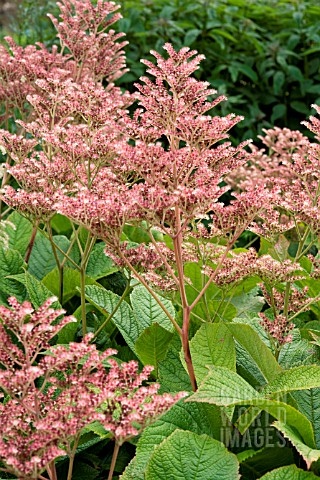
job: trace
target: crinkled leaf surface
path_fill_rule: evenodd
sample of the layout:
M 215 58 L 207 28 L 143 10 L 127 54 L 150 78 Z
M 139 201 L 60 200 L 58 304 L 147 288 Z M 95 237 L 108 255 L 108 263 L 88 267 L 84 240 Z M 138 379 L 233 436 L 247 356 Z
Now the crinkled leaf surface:
M 309 390 L 302 390 L 297 392 L 293 392 L 292 394 L 298 405 L 299 410 L 309 419 L 312 424 L 315 433 L 316 447 L 320 450 L 320 388 L 314 388 Z
M 43 279 L 46 275 L 57 267 L 57 264 L 52 249 L 50 241 L 43 235 L 39 233 L 36 237 L 35 241 L 28 264 L 28 271 L 39 280 Z M 53 236 L 55 242 L 62 251 L 67 252 L 70 246 L 70 241 L 67 237 L 60 235 Z M 75 263 L 78 263 L 80 259 L 80 254 L 77 246 L 73 245 L 69 255 Z M 64 255 L 57 250 L 57 255 L 60 262 L 64 259 Z M 65 266 L 70 268 L 74 268 L 71 262 L 66 261 Z
M 185 480 L 192 480 L 196 479 L 207 480 L 235 480 L 240 478 L 239 473 L 239 465 L 236 456 L 228 451 L 221 442 L 217 441 L 206 435 L 200 435 L 187 431 L 177 430 L 160 444 L 153 454 L 148 464 L 145 476 L 146 480 L 160 480 L 164 479 Z
M 9 236 L 9 248 L 19 251 L 22 256 L 24 256 L 28 247 L 31 238 L 33 227 L 31 222 L 22 216 L 17 212 L 13 212 L 8 216 L 7 220 L 11 222 L 15 226 L 15 230 L 9 225 L 6 226 L 6 231 Z
M 213 438 L 220 439 L 220 434 L 223 423 L 219 406 L 204 404 L 186 403 L 182 399 L 153 424 L 145 429 L 138 443 L 135 457 L 128 467 L 121 478 L 124 480 L 143 480 L 146 466 L 152 454 L 157 446 L 174 432 L 178 429 L 183 430 L 191 431 L 198 434 L 205 434 Z
M 7 297 L 11 296 L 15 296 L 19 301 L 23 301 L 26 296 L 26 291 L 24 285 L 13 277 L 16 275 L 23 274 L 25 264 L 23 258 L 17 250 L 4 249 L 0 247 L 0 297 L 5 304 Z M 8 277 L 12 276 L 12 278 Z
M 173 331 L 173 325 L 166 314 L 153 297 L 144 286 L 140 285 L 134 288 L 130 296 L 132 307 L 135 315 L 140 326 L 141 331 L 155 323 L 157 323 L 161 326 L 169 331 Z M 160 297 L 161 301 L 170 314 L 175 318 L 175 311 L 171 301 Z
M 320 366 L 312 365 L 303 366 L 295 367 L 289 370 L 284 371 L 278 374 L 261 392 L 261 394 L 268 395 L 276 393 L 283 393 L 292 391 L 297 390 L 303 390 L 318 387 L 320 387 Z
M 104 253 L 105 245 L 104 243 L 97 243 L 94 247 L 90 255 L 86 271 L 87 276 L 96 280 L 102 278 L 118 271 L 119 269 L 114 265 L 112 260 Z
M 130 306 L 126 301 L 122 301 L 112 318 L 113 323 L 114 323 L 131 349 L 135 352 L 135 343 L 139 336 L 143 330 L 137 320 Z M 93 285 L 85 286 L 85 295 L 86 299 L 105 315 L 108 316 L 116 307 L 119 303 L 120 297 L 112 292 L 101 287 Z

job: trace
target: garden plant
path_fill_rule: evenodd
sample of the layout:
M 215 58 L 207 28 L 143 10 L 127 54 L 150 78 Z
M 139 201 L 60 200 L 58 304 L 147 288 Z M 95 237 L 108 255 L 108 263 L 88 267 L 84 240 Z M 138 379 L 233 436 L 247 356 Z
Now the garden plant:
M 152 60 L 142 60 L 146 73 L 128 90 L 120 80 L 127 73 L 124 36 L 113 28 L 121 17 L 116 4 L 102 0 L 61 0 L 59 16 L 49 15 L 58 35 L 49 48 L 40 43 L 21 47 L 9 36 L 0 47 L 1 149 L 0 320 L 0 469 L 2 478 L 36 479 L 209 480 L 313 480 L 320 475 L 320 263 L 319 253 L 320 209 L 320 105 L 305 106 L 315 111 L 298 130 L 275 126 L 264 130 L 256 141 L 231 142 L 232 129 L 245 119 L 233 113 L 221 115 L 221 103 L 228 100 L 196 75 L 205 57 L 192 49 L 165 43 L 161 52 L 151 50 Z

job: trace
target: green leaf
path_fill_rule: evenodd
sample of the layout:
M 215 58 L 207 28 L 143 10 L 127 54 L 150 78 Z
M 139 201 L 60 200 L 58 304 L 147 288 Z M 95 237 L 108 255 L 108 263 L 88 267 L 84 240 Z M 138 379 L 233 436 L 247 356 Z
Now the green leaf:
M 291 332 L 295 335 L 291 343 L 286 343 L 282 348 L 278 360 L 282 368 L 286 370 L 291 368 L 297 366 L 316 363 L 318 357 L 316 347 L 312 345 L 305 339 L 300 339 L 300 332 L 296 329 Z
M 314 389 L 293 392 L 293 396 L 298 405 L 299 410 L 308 418 L 312 425 L 315 434 L 316 446 L 320 450 L 320 388 L 312 388 Z
M 251 80 L 255 83 L 258 82 L 258 76 L 256 72 L 248 65 L 244 64 L 238 64 L 237 67 L 240 72 Z
M 105 245 L 104 243 L 97 243 L 94 247 L 90 255 L 86 271 L 86 275 L 96 280 L 102 278 L 111 274 L 118 271 L 119 269 L 118 267 L 114 266 L 113 261 L 104 253 Z
M 274 105 L 272 111 L 271 120 L 270 118 L 271 123 L 273 123 L 280 118 L 282 118 L 285 116 L 287 108 L 285 104 L 276 104 L 278 105 Z
M 165 359 L 159 363 L 159 375 L 161 387 L 161 392 L 170 392 L 189 391 L 191 390 L 191 386 L 189 377 L 181 361 L 180 354 L 179 354 L 181 347 L 181 342 L 180 337 L 175 333 L 171 342 Z
M 313 448 L 315 446 L 313 430 L 311 423 L 304 415 L 294 408 L 284 402 L 280 402 L 266 398 L 254 389 L 238 374 L 222 367 L 214 367 L 214 370 L 212 370 L 199 387 L 197 392 L 188 398 L 185 402 L 203 402 L 212 403 L 222 406 L 226 406 L 239 404 L 256 406 L 268 412 L 274 417 L 291 425 L 295 426 L 306 443 Z
M 264 395 L 269 395 L 277 393 L 283 393 L 292 391 L 297 390 L 304 390 L 320 386 L 320 366 L 310 365 L 304 366 L 295 367 L 289 370 L 279 373 L 260 393 Z
M 165 358 L 168 349 L 173 335 L 173 333 L 169 332 L 156 323 L 149 327 L 144 330 L 137 340 L 135 344 L 135 350 L 137 355 L 144 365 L 151 365 L 155 367 L 156 373 L 156 377 L 157 375 L 159 362 Z
M 8 216 L 7 220 L 16 226 L 14 230 L 9 226 L 6 227 L 6 231 L 9 236 L 9 247 L 18 251 L 24 257 L 30 241 L 33 229 L 32 223 L 17 212 L 13 212 Z
M 290 104 L 291 108 L 300 113 L 302 113 L 307 115 L 310 113 L 309 106 L 304 103 L 300 101 L 292 101 Z
M 51 226 L 58 235 L 67 235 L 69 236 L 72 232 L 73 230 L 71 221 L 66 217 L 60 214 L 55 214 L 51 221 Z
M 213 38 L 216 38 L 216 35 L 221 36 L 235 43 L 237 42 L 237 39 L 228 32 L 224 30 L 218 29 L 211 29 L 208 35 Z
M 228 368 L 215 366 L 213 370 L 212 369 L 199 387 L 196 393 L 195 393 L 185 401 L 207 402 L 222 406 L 227 406 L 232 405 L 249 403 L 253 399 L 260 399 L 259 393 L 244 380 L 237 373 L 230 370 Z
M 320 478 L 316 476 L 311 472 L 307 472 L 300 469 L 295 465 L 291 465 L 289 466 L 285 466 L 271 471 L 264 475 L 260 480 L 315 480 Z
M 283 439 L 278 447 L 274 445 L 262 449 L 257 451 L 255 450 L 247 450 L 236 455 L 241 464 L 241 472 L 243 476 L 240 478 L 247 479 L 252 478 L 252 471 L 259 477 L 272 469 L 277 468 L 294 463 L 294 457 L 292 448 L 282 446 L 284 441 Z
M 133 291 L 130 296 L 132 307 L 135 315 L 140 327 L 141 331 L 150 326 L 154 323 L 158 323 L 162 327 L 171 332 L 174 328 L 168 317 L 153 297 L 144 286 L 140 285 L 133 289 Z M 172 316 L 175 317 L 175 311 L 171 301 L 165 299 L 159 296 L 161 302 Z
M 279 71 L 276 72 L 273 78 L 273 87 L 274 93 L 275 95 L 279 95 L 281 93 L 285 80 L 285 76 L 283 72 L 279 70 Z
M 197 380 L 199 384 L 208 373 L 208 367 L 216 365 L 219 366 L 225 366 L 231 370 L 235 370 L 236 364 L 236 355 L 234 342 L 230 332 L 224 323 L 211 324 L 207 323 L 202 325 L 190 342 L 190 350 Z
M 187 46 L 190 46 L 198 37 L 202 32 L 201 30 L 197 29 L 190 29 L 192 30 L 188 30 L 184 38 L 183 44 Z
M 238 343 L 247 351 L 267 381 L 271 380 L 282 370 L 272 353 L 265 343 L 261 339 L 258 333 L 249 325 L 238 323 L 231 323 L 226 325 Z
M 259 288 L 255 287 L 248 293 L 242 293 L 242 294 L 232 298 L 231 303 L 236 307 L 237 311 L 236 318 L 246 318 L 252 315 L 252 313 L 256 313 L 260 312 L 265 302 L 264 297 L 258 295 Z
M 24 268 L 25 264 L 23 258 L 17 250 L 4 249 L 0 247 L 0 299 L 4 302 L 6 302 L 8 296 L 14 296 L 20 301 L 25 300 L 26 295 L 26 291 L 24 286 L 14 278 L 8 278 L 11 276 L 13 277 L 24 272 Z
M 236 456 L 228 452 L 222 443 L 215 440 L 206 435 L 198 435 L 192 432 L 177 430 L 160 444 L 154 452 L 148 464 L 146 471 L 146 480 L 178 479 L 189 480 L 199 479 L 204 480 L 235 480 L 240 478 L 238 473 L 239 465 Z
M 190 431 L 199 434 L 205 434 L 216 439 L 220 439 L 221 429 L 224 425 L 220 409 L 214 405 L 189 403 L 185 403 L 184 400 L 181 400 L 176 404 L 153 424 L 145 429 L 137 445 L 136 456 L 127 468 L 122 476 L 122 480 L 144 480 L 144 474 L 146 466 L 152 454 L 157 446 L 174 432 L 178 429 Z
M 113 316 L 112 321 L 119 330 L 129 347 L 135 352 L 135 343 L 141 333 L 142 333 L 143 329 L 137 320 L 132 310 L 126 301 L 122 301 L 119 307 Z M 120 297 L 112 292 L 105 289 L 94 285 L 85 286 L 85 298 L 107 317 L 116 307 L 119 303 L 121 297 Z
M 50 290 L 41 282 L 27 272 L 25 272 L 25 283 L 30 300 L 35 309 L 39 308 L 46 300 L 55 294 Z M 57 301 L 51 306 L 54 308 L 61 308 L 61 304 Z
M 320 458 L 320 450 L 313 449 L 306 445 L 302 440 L 300 436 L 295 429 L 281 422 L 277 421 L 272 424 L 276 428 L 287 438 L 288 438 L 303 458 L 307 465 L 308 470 L 312 463 Z
M 63 304 L 70 300 L 74 296 L 79 294 L 79 290 L 81 282 L 80 277 L 80 271 L 65 267 L 63 270 Z M 60 281 L 59 276 L 59 272 L 57 268 L 54 269 L 44 277 L 42 281 L 45 286 L 52 291 L 55 296 L 59 296 L 59 288 Z M 85 279 L 86 285 L 90 285 L 96 283 L 94 280 L 86 276 Z
M 58 266 L 53 253 L 50 241 L 42 234 L 37 234 L 35 241 L 30 257 L 28 265 L 28 271 L 39 280 L 41 280 Z M 70 240 L 64 236 L 58 235 L 53 237 L 56 244 L 66 253 L 70 245 Z M 77 246 L 74 245 L 69 255 L 77 264 L 80 258 L 80 254 Z M 64 256 L 61 252 L 57 251 L 57 255 L 60 262 L 63 260 Z M 64 264 L 70 268 L 74 268 L 70 261 Z

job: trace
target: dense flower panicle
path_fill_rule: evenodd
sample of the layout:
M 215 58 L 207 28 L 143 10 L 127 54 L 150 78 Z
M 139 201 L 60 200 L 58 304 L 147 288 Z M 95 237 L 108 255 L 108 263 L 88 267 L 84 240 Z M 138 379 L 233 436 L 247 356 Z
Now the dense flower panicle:
M 9 298 L 11 309 L 0 306 L 0 333 L 2 341 L 0 345 L 0 386 L 9 397 L 5 403 L 0 403 L 0 458 L 7 471 L 21 478 L 37 478 L 56 457 L 70 453 L 72 442 L 85 426 L 94 421 L 100 421 L 111 433 L 119 444 L 136 435 L 149 423 L 165 411 L 186 394 L 182 392 L 176 395 L 156 395 L 160 385 L 141 386 L 146 381 L 154 367 L 146 366 L 139 374 L 137 362 L 119 363 L 110 357 L 118 352 L 110 348 L 101 354 L 91 342 L 94 334 L 87 335 L 81 343 L 71 343 L 67 346 L 60 345 L 50 348 L 49 341 L 61 328 L 73 319 L 68 316 L 55 325 L 56 320 L 64 311 L 51 309 L 54 299 L 49 299 L 35 312 L 28 301 L 20 305 L 15 298 Z
M 319 198 L 320 146 L 309 141 L 307 137 L 296 131 L 292 131 L 286 128 L 282 129 L 275 127 L 274 129 L 264 130 L 265 136 L 260 138 L 269 150 L 267 154 L 264 150 L 254 149 L 253 155 L 250 159 L 250 165 L 242 167 L 228 176 L 226 180 L 229 185 L 236 189 L 245 190 L 253 184 L 265 184 L 267 189 L 273 189 L 272 207 L 265 214 L 266 221 L 263 227 L 258 224 L 252 228 L 257 234 L 270 236 L 278 234 L 295 227 L 298 223 L 302 222 L 310 228 L 314 235 L 318 236 L 320 231 Z M 319 119 L 310 116 L 310 122 L 303 122 L 314 134 L 319 135 Z M 320 111 L 319 107 L 314 106 L 315 110 Z M 268 218 L 270 227 L 268 229 Z
M 215 277 L 215 283 L 221 287 L 240 282 L 244 279 L 254 275 L 259 276 L 264 283 L 270 286 L 274 286 L 277 284 L 290 281 L 298 280 L 304 277 L 303 270 L 300 265 L 288 260 L 281 262 L 274 259 L 269 255 L 263 255 L 259 258 L 256 251 L 251 247 L 247 252 L 242 252 L 238 254 L 233 254 L 231 258 L 226 259 L 222 267 Z
M 67 47 L 76 63 L 81 66 L 77 80 L 79 80 L 79 74 L 93 76 L 94 80 L 98 81 L 104 78 L 111 83 L 126 72 L 125 65 L 125 58 L 123 48 L 128 42 L 118 42 L 119 38 L 123 37 L 124 33 L 117 33 L 113 30 L 106 31 L 110 26 L 122 17 L 120 13 L 114 13 L 120 7 L 113 2 L 107 2 L 102 0 L 98 0 L 97 4 L 93 5 L 90 0 L 78 0 L 74 1 L 64 0 L 58 3 L 60 10 L 60 21 L 50 14 L 48 15 L 51 19 L 58 32 L 58 36 L 62 47 Z

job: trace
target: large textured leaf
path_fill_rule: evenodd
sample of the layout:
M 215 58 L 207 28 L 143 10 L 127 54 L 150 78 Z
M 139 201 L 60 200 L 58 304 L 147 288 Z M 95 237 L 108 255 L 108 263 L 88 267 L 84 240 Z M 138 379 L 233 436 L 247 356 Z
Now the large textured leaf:
M 312 463 L 320 458 L 320 450 L 313 449 L 306 445 L 302 440 L 300 436 L 295 429 L 281 422 L 277 421 L 272 424 L 288 439 L 294 446 L 303 458 L 307 465 L 308 470 Z
M 208 367 L 215 365 L 220 366 L 224 366 L 231 370 L 235 370 L 236 364 L 236 357 L 234 341 L 230 332 L 224 323 L 219 323 L 213 324 L 207 323 L 202 325 L 190 342 L 190 349 L 196 376 L 198 383 L 200 383 L 208 373 Z
M 126 301 L 122 301 L 115 314 L 113 315 L 112 320 L 119 330 L 126 342 L 133 351 L 135 351 L 135 343 L 141 333 L 142 333 L 143 329 L 136 319 L 136 318 L 132 310 Z M 120 297 L 112 292 L 100 287 L 93 285 L 85 286 L 85 293 L 86 299 L 103 313 L 104 315 L 108 316 L 113 311 L 120 301 Z
M 312 424 L 314 430 L 316 443 L 316 447 L 320 450 L 320 388 L 315 388 L 308 390 L 303 390 L 296 392 L 291 393 L 298 405 L 299 410 L 309 419 Z
M 173 334 L 156 323 L 149 327 L 144 330 L 137 340 L 135 344 L 135 350 L 137 355 L 144 365 L 152 365 L 155 367 L 156 375 L 157 376 L 159 362 L 165 358 L 168 349 L 172 338 Z
M 114 266 L 113 261 L 108 257 L 104 254 L 105 244 L 103 243 L 97 243 L 94 247 L 90 255 L 86 271 L 86 275 L 96 280 L 111 274 L 119 270 L 118 267 Z
M 7 219 L 15 226 L 15 230 L 9 226 L 6 227 L 6 231 L 9 236 L 9 247 L 12 249 L 18 250 L 22 256 L 24 256 L 28 247 L 31 238 L 33 227 L 30 221 L 22 216 L 17 212 L 12 212 Z
M 178 429 L 191 431 L 197 434 L 205 434 L 218 440 L 221 434 L 221 429 L 224 425 L 219 406 L 205 404 L 185 403 L 182 399 L 152 425 L 146 428 L 141 437 L 137 445 L 136 456 L 130 464 L 121 478 L 124 480 L 143 480 L 146 466 L 155 448 L 165 439 Z
M 307 472 L 300 469 L 295 466 L 297 465 L 292 465 L 288 466 L 282 467 L 267 473 L 267 474 L 260 478 L 260 480 L 315 480 L 320 477 L 315 476 L 312 472 Z
M 192 432 L 176 430 L 172 435 L 162 442 L 154 452 L 148 464 L 145 476 L 146 480 L 159 480 L 171 478 L 177 480 L 192 480 L 196 479 L 207 480 L 235 480 L 240 478 L 238 473 L 239 465 L 236 456 L 228 452 L 222 443 L 215 440 L 206 435 L 198 435 Z
M 8 278 L 9 276 L 13 276 L 18 275 L 23 273 L 24 261 L 20 253 L 16 250 L 4 249 L 0 247 L 0 299 L 5 303 L 8 296 L 14 296 L 20 301 L 24 300 L 26 296 L 26 291 L 24 286 L 14 278 Z
M 154 323 L 157 323 L 161 326 L 169 331 L 173 331 L 173 326 L 168 317 L 156 301 L 144 286 L 140 285 L 133 289 L 130 297 L 133 310 L 142 331 Z M 175 312 L 172 302 L 161 297 L 159 298 L 168 311 L 174 318 Z
M 52 249 L 51 243 L 43 234 L 37 234 L 28 264 L 28 271 L 39 280 L 43 279 L 46 275 L 57 267 L 57 264 Z M 70 241 L 67 237 L 60 235 L 54 236 L 54 241 L 62 251 L 67 252 L 70 246 Z M 74 245 L 68 255 L 77 263 L 79 262 L 80 254 L 77 246 Z M 61 252 L 57 251 L 57 254 L 60 262 L 63 260 L 64 256 Z M 73 268 L 71 262 L 66 262 L 66 266 Z
M 71 299 L 74 295 L 79 295 L 80 281 L 80 271 L 65 267 L 63 270 L 63 304 Z M 54 269 L 42 279 L 43 284 L 52 291 L 54 295 L 59 296 L 59 273 L 57 268 Z M 85 282 L 86 280 L 86 285 L 90 285 L 96 283 L 94 280 L 87 276 L 86 275 Z
M 227 326 L 237 342 L 247 351 L 254 361 L 267 381 L 271 380 L 282 370 L 272 353 L 265 343 L 261 339 L 257 332 L 249 325 L 238 323 L 229 323 Z
M 320 366 L 310 365 L 304 366 L 296 367 L 278 374 L 261 392 L 262 394 L 267 395 L 278 393 L 283 393 L 292 391 L 297 390 L 303 390 L 318 387 L 320 387 Z

